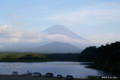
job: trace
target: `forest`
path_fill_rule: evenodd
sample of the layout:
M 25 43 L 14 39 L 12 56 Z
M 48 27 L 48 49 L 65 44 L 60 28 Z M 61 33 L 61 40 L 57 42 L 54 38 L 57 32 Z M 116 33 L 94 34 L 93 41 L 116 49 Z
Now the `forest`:
M 92 46 L 88 47 L 81 52 L 78 57 L 78 61 L 81 62 L 94 62 L 97 58 L 98 57 L 96 53 L 97 53 L 98 48 L 95 47 L 97 46 Z
M 63 53 L 65 54 L 59 53 L 55 53 L 49 54 L 43 53 L 39 54 L 41 53 L 32 53 L 16 52 L 0 52 L 0 62 L 35 62 L 56 61 L 74 61 L 79 62 L 77 61 L 82 62 L 93 62 L 95 63 L 87 67 L 91 68 L 100 69 L 108 71 L 116 71 L 114 70 L 120 71 L 120 42 L 116 41 L 118 42 L 110 43 L 112 44 L 101 45 L 100 47 L 92 46 L 88 47 L 82 51 L 82 52 L 78 54 L 74 53 L 73 54 L 69 53 Z
M 97 53 L 97 58 L 94 63 L 93 65 L 87 66 L 91 68 L 99 69 L 107 71 L 120 71 L 120 42 L 117 41 L 117 42 L 109 44 L 103 45 L 102 45 L 99 47 L 98 48 L 96 55 Z
M 19 53 L 15 52 L 0 52 L 0 62 L 36 62 L 51 61 L 78 61 L 78 55 L 80 54 L 69 54 L 71 53 L 63 54 L 59 53 L 47 54 L 43 53 L 45 54 L 35 53 L 23 53 L 17 52 Z

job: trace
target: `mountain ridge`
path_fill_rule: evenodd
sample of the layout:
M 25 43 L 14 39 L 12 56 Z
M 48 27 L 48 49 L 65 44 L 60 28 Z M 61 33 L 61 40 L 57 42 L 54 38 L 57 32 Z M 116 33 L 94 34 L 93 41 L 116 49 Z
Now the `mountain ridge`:
M 64 35 L 71 38 L 76 39 L 88 41 L 88 40 L 80 36 L 73 32 L 69 29 L 62 25 L 55 25 L 53 26 L 48 28 L 45 30 L 41 32 L 46 33 L 49 35 L 52 35 L 57 34 Z
M 33 49 L 29 49 L 32 51 L 30 52 L 36 52 L 49 53 L 80 53 L 82 50 L 78 48 L 77 47 L 72 45 L 68 43 L 55 41 L 50 43 L 49 43 L 39 47 Z
M 61 52 L 65 49 L 63 48 L 64 46 L 60 47 L 58 47 L 62 49 L 57 51 L 51 49 L 51 51 L 48 47 L 48 50 L 46 48 L 46 51 L 45 50 L 45 49 L 44 45 L 55 41 L 56 40 L 49 40 L 48 38 L 48 40 L 40 42 L 32 43 L 33 42 L 29 43 L 23 43 L 15 44 L 17 43 L 11 44 L 9 46 L 9 44 L 5 46 L 2 48 L 0 48 L 0 51 L 4 51 L 5 53 L 5 51 L 10 52 L 8 51 L 13 52 L 29 52 L 29 50 L 31 50 L 32 48 L 32 50 L 40 46 L 43 46 L 44 48 L 44 50 L 42 47 L 43 52 L 46 52 L 50 51 L 51 52 Z M 68 37 L 73 39 L 82 40 L 86 41 L 87 40 L 78 35 L 73 32 L 64 26 L 62 25 L 55 25 L 51 27 L 50 27 L 47 29 L 41 32 L 48 34 L 49 35 L 51 35 L 58 34 L 67 36 Z M 73 52 L 78 52 L 82 51 L 79 49 L 78 51 L 78 47 L 74 46 L 74 49 L 76 49 L 70 52 L 73 53 L 71 52 L 75 53 Z M 73 45 L 72 42 L 66 41 L 65 42 L 72 44 L 72 46 L 73 48 L 74 43 Z M 72 49 L 71 47 L 68 52 L 67 50 L 68 54 Z M 68 46 L 65 47 L 67 47 L 71 46 L 71 45 L 65 43 L 66 45 L 70 45 Z M 55 43 L 53 44 L 57 44 L 59 43 Z M 62 41 L 58 40 L 59 41 L 61 42 Z M 62 45 L 64 44 L 62 43 L 61 43 Z M 39 53 L 39 48 L 38 51 Z M 52 43 L 51 45 L 53 45 Z M 82 44 L 81 46 L 83 46 Z M 55 46 L 54 48 L 56 48 Z M 79 48 L 81 48 L 80 46 Z

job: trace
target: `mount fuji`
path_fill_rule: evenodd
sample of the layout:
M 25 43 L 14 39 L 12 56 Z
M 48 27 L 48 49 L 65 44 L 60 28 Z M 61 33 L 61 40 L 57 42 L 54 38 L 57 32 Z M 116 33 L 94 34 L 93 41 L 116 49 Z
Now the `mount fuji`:
M 64 26 L 62 25 L 55 25 L 41 32 L 46 33 L 49 35 L 52 35 L 57 34 L 64 35 L 70 38 L 75 39 L 83 40 L 87 41 L 88 40 L 76 34 Z
M 31 43 L 33 42 L 29 43 L 24 43 L 16 44 L 6 45 L 5 47 L 1 48 L 0 47 L 0 51 L 4 51 L 5 53 L 5 51 L 10 52 L 38 52 L 42 53 L 40 52 L 47 53 L 78 53 L 82 51 L 81 47 L 79 47 L 79 48 L 75 46 L 75 45 L 70 42 L 71 43 L 68 43 L 69 41 L 66 43 L 67 42 L 63 42 L 59 41 L 59 42 L 47 40 L 47 42 L 43 41 L 41 42 Z M 64 35 L 70 38 L 80 40 L 87 41 L 89 41 L 84 38 L 76 34 L 64 26 L 62 25 L 56 25 L 54 26 L 53 26 L 43 31 L 42 32 L 42 33 L 46 33 L 48 35 L 53 35 L 57 34 Z M 81 46 L 83 45 L 79 44 L 77 45 Z

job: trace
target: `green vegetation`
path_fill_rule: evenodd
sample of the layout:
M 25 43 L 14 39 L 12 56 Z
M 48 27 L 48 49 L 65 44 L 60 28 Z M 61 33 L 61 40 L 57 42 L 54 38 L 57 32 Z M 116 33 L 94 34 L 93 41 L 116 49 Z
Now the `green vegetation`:
M 16 55 L 7 55 L 3 57 L 1 57 L 0 61 L 3 62 L 34 62 L 45 61 L 46 57 L 46 56 L 39 54 L 26 54 L 23 56 L 19 56 L 19 57 Z
M 83 61 L 88 62 L 95 61 L 97 58 L 97 53 L 96 55 L 97 51 L 97 48 L 95 46 L 92 46 L 88 47 L 79 54 L 78 61 L 83 62 Z
M 90 68 L 99 69 L 101 70 L 115 72 L 120 72 L 120 42 L 116 42 L 114 43 L 103 45 L 101 45 L 101 46 L 97 48 L 94 46 L 92 46 L 88 47 L 79 54 L 78 61 L 87 61 L 85 62 L 90 61 L 94 61 L 94 64 L 93 64 L 87 67 Z
M 80 54 L 68 54 L 70 53 L 66 54 L 47 54 L 33 53 L 27 53 L 17 52 L 19 53 L 15 52 L 0 52 L 0 62 L 35 62 L 50 61 L 78 61 L 78 55 Z
M 106 71 L 119 72 L 120 70 L 120 42 L 114 42 L 116 43 L 106 44 L 104 47 L 103 45 L 98 48 L 97 53 L 98 57 L 96 61 L 95 60 L 94 64 L 89 66 L 89 67 L 97 69 L 105 70 Z
M 114 43 L 103 45 L 97 48 L 94 46 L 92 46 L 88 47 L 79 54 L 69 54 L 71 53 L 65 54 L 56 53 L 52 54 L 32 53 L 14 52 L 0 52 L 0 62 L 34 62 L 49 61 L 94 61 L 94 64 L 87 67 L 92 68 L 99 69 L 109 71 L 120 71 L 120 42 L 116 42 Z
M 27 54 L 36 54 L 38 53 L 34 53 L 22 52 L 0 52 L 0 57 L 5 57 L 7 55 L 16 55 L 18 57 L 23 56 Z
M 48 61 L 78 61 L 78 55 L 80 54 L 73 54 L 67 53 L 69 54 L 44 54 L 46 57 Z

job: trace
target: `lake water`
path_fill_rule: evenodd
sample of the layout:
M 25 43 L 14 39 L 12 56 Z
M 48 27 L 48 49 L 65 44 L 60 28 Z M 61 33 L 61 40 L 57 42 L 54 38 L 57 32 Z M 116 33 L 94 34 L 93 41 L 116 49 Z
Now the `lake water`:
M 27 73 L 28 69 L 30 73 L 31 72 L 39 72 L 43 75 L 47 73 L 48 72 L 50 72 L 54 74 L 55 76 L 59 74 L 63 75 L 65 77 L 67 75 L 72 75 L 76 78 L 85 77 L 90 75 L 93 76 L 116 76 L 116 74 L 102 71 L 100 70 L 98 70 L 87 68 L 84 67 L 87 66 L 88 62 L 86 65 L 85 62 L 63 62 L 57 61 L 55 62 L 0 62 L 0 74 L 7 74 L 11 75 L 13 71 L 18 71 L 19 74 L 22 74 Z

